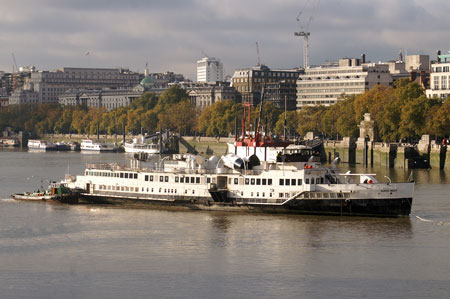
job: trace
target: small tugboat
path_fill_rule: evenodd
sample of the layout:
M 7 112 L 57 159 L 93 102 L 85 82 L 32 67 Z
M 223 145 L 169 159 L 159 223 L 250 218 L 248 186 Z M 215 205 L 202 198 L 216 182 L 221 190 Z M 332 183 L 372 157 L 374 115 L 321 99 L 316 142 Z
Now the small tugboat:
M 33 201 L 58 202 L 65 203 L 78 203 L 78 198 L 79 194 L 74 190 L 72 190 L 64 185 L 66 184 L 52 182 L 47 190 L 37 190 L 39 191 L 20 193 L 11 195 L 12 198 L 16 200 Z

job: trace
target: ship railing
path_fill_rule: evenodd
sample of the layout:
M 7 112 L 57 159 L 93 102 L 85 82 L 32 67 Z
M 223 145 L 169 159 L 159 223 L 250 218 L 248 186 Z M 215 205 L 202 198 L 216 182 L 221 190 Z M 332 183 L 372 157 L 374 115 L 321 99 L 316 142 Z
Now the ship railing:
M 86 167 L 88 169 L 108 170 L 115 170 L 124 169 L 127 167 L 121 166 L 118 164 L 114 164 L 102 163 L 100 164 L 87 164 Z
M 274 203 L 274 205 L 278 205 L 280 206 L 284 205 L 293 200 L 297 198 L 303 194 L 309 192 L 307 191 L 302 190 L 302 191 L 295 193 L 295 194 L 284 201 L 279 203 Z

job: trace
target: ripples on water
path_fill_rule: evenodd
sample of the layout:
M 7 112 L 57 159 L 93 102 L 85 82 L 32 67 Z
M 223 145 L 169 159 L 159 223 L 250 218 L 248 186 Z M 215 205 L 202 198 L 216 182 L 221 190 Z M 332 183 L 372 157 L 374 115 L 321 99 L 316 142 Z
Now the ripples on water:
M 72 173 L 82 173 L 85 163 L 126 161 L 124 154 L 83 155 L 76 153 L 52 153 L 0 152 L 0 232 L 0 294 L 5 298 L 174 298 L 267 298 L 271 297 L 292 298 L 362 298 L 403 298 L 408 297 L 445 298 L 450 290 L 450 220 L 449 189 L 443 172 L 420 170 L 413 173 L 417 182 L 412 214 L 410 218 L 392 219 L 280 215 L 191 212 L 175 212 L 145 209 L 122 209 L 113 207 L 89 205 L 74 206 L 14 201 L 7 198 L 11 193 L 39 188 L 40 180 L 62 178 L 69 164 Z M 409 172 L 375 169 L 379 179 L 386 175 L 395 180 L 405 180 Z M 357 167 L 353 172 L 363 171 Z

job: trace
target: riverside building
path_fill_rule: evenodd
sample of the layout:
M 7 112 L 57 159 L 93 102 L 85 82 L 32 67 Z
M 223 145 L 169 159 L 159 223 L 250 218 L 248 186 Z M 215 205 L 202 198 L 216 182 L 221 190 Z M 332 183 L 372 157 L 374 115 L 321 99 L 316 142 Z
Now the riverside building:
M 224 82 L 218 82 L 215 84 L 209 84 L 199 85 L 189 88 L 192 89 L 188 93 L 192 103 L 201 110 L 219 101 L 232 100 L 238 103 L 239 95 L 234 87 L 230 87 L 228 83 Z
M 365 57 L 362 64 L 360 59 L 351 59 L 345 58 L 339 60 L 338 66 L 321 66 L 306 69 L 304 74 L 300 75 L 297 81 L 297 110 L 307 106 L 311 106 L 320 105 L 329 106 L 336 103 L 340 100 L 342 95 L 353 95 L 360 94 L 368 90 L 377 85 L 391 86 L 393 82 L 392 76 L 389 72 L 389 66 L 385 64 L 365 63 Z
M 85 68 L 75 68 L 66 67 L 53 71 L 42 71 L 32 72 L 30 78 L 24 84 L 22 89 L 18 89 L 13 92 L 10 97 L 9 104 L 38 103 L 54 103 L 58 102 L 58 96 L 71 89 L 90 89 L 92 90 L 106 88 L 111 88 L 132 87 L 139 83 L 140 74 L 132 72 L 127 69 Z
M 299 75 L 303 73 L 303 69 L 283 70 L 272 70 L 268 67 L 264 65 L 259 65 L 252 68 L 235 70 L 231 80 L 232 84 L 241 95 L 242 102 L 248 102 L 255 106 L 261 101 L 261 93 L 263 86 L 266 86 L 265 97 L 268 101 L 273 101 L 275 105 L 281 104 L 284 109 L 284 94 L 295 94 L 296 92 L 295 83 Z M 281 96 L 281 101 L 279 96 L 273 96 L 278 92 Z M 266 90 L 270 90 L 270 94 L 266 96 Z M 289 100 L 293 100 L 290 96 Z
M 430 88 L 426 90 L 426 94 L 428 98 L 436 98 L 445 99 L 450 96 L 450 53 L 441 55 L 441 51 L 438 51 L 437 58 L 437 62 L 431 64 L 430 84 Z

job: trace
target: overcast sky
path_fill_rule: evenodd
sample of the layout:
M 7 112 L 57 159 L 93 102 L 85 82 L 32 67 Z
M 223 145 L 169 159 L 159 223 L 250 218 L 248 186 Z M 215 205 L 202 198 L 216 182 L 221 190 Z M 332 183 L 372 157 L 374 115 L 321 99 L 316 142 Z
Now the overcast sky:
M 305 30 L 316 5 L 316 11 L 308 29 L 311 33 L 310 42 L 310 64 L 318 64 L 343 57 L 359 57 L 361 53 L 366 53 L 367 59 L 373 61 L 396 59 L 400 47 L 409 54 L 430 54 L 434 59 L 437 48 L 446 53 L 450 48 L 450 0 L 328 0 L 213 0 L 0 0 L 0 70 L 11 72 L 14 62 L 10 53 L 14 53 L 19 66 L 34 65 L 41 70 L 50 70 L 65 66 L 82 67 L 127 67 L 135 71 L 143 72 L 147 61 L 151 72 L 175 71 L 195 80 L 196 61 L 202 57 L 202 51 L 223 61 L 226 74 L 232 74 L 235 69 L 253 66 L 258 62 L 255 41 L 259 43 L 261 62 L 272 68 L 291 68 L 303 65 L 302 52 L 304 42 L 292 33 L 301 27 Z M 295 19 L 302 10 L 299 23 Z

